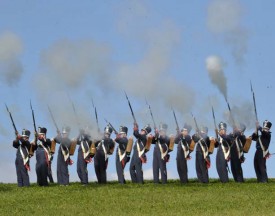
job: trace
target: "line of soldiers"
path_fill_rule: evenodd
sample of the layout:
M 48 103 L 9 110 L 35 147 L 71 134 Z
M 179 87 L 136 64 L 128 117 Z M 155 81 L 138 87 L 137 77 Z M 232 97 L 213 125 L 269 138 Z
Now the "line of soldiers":
M 176 135 L 167 136 L 168 125 L 162 122 L 159 127 L 154 129 L 154 135 L 151 133 L 152 129 L 149 125 L 145 125 L 140 131 L 138 124 L 134 122 L 133 135 L 136 139 L 133 146 L 133 137 L 128 135 L 128 128 L 125 126 L 120 126 L 118 133 L 109 123 L 104 129 L 101 140 L 93 140 L 90 133 L 90 128 L 81 129 L 78 137 L 74 139 L 69 139 L 70 128 L 66 127 L 62 128 L 61 134 L 58 130 L 57 136 L 52 139 L 47 138 L 47 129 L 43 127 L 39 127 L 34 140 L 30 142 L 29 139 L 31 134 L 29 130 L 23 129 L 22 134 L 16 133 L 16 138 L 13 142 L 13 147 L 17 149 L 15 164 L 16 168 L 18 187 L 30 185 L 28 173 L 30 169 L 29 162 L 31 157 L 36 153 L 36 164 L 37 184 L 40 186 L 48 186 L 48 179 L 53 182 L 51 167 L 51 163 L 55 152 L 56 142 L 59 146 L 57 161 L 57 181 L 59 185 L 65 186 L 69 185 L 69 175 L 68 166 L 73 164 L 71 157 L 74 153 L 76 146 L 79 144 L 77 162 L 77 172 L 83 186 L 88 184 L 88 175 L 87 164 L 94 160 L 94 167 L 98 183 L 107 183 L 107 175 L 108 157 L 113 154 L 116 142 L 118 144 L 116 152 L 116 169 L 119 183 L 125 184 L 124 170 L 128 162 L 130 162 L 130 175 L 133 183 L 144 183 L 143 175 L 142 164 L 147 162 L 146 154 L 150 149 L 151 144 L 155 145 L 153 153 L 153 179 L 154 183 L 167 183 L 167 171 L 166 164 L 170 158 L 170 152 L 173 151 L 174 144 L 178 144 L 176 160 L 178 174 L 181 182 L 188 183 L 188 170 L 187 161 L 191 159 L 190 153 L 195 150 L 196 152 L 196 170 L 198 181 L 202 183 L 208 183 L 209 179 L 208 170 L 211 164 L 210 156 L 217 147 L 216 166 L 220 181 L 224 183 L 229 181 L 228 173 L 229 169 L 228 163 L 230 162 L 231 171 L 236 182 L 244 182 L 242 164 L 245 160 L 244 153 L 248 153 L 252 140 L 256 142 L 256 152 L 254 158 L 254 166 L 258 182 L 267 182 L 268 178 L 266 170 L 266 160 L 270 155 L 268 150 L 271 138 L 271 134 L 270 129 L 273 124 L 265 119 L 262 128 L 257 122 L 255 132 L 250 136 L 246 137 L 244 134 L 246 127 L 244 124 L 234 127 L 233 132 L 228 134 L 227 131 L 227 124 L 223 122 L 219 122 L 215 137 L 208 137 L 208 128 L 204 126 L 196 129 L 196 132 L 191 136 L 190 134 L 192 127 L 186 123 L 181 130 L 178 129 Z M 112 140 L 111 135 L 114 130 L 116 138 Z M 158 178 L 160 173 L 161 179 Z M 132 148 L 133 153 L 131 158 Z

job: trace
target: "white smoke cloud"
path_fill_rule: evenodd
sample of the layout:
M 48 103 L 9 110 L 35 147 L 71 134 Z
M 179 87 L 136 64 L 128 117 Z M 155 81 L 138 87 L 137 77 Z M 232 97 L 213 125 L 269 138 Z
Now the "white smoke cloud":
M 227 100 L 227 82 L 223 69 L 225 65 L 224 61 L 218 56 L 209 56 L 206 60 L 206 68 L 207 70 L 212 83 L 217 86 L 217 87 L 219 90 L 223 95 L 226 100 Z
M 244 56 L 247 51 L 248 38 L 249 34 L 246 28 L 242 26 L 241 21 L 243 14 L 243 9 L 240 0 L 212 0 L 208 7 L 208 11 L 207 24 L 209 31 L 222 37 L 226 45 L 230 46 L 231 50 L 232 50 L 232 54 L 237 64 L 241 65 L 244 61 Z
M 19 58 L 23 50 L 23 45 L 21 40 L 16 34 L 7 31 L 7 32 L 2 33 L 0 36 L 0 67 L 1 81 L 11 86 L 18 82 L 20 79 L 23 72 L 23 67 L 21 62 Z

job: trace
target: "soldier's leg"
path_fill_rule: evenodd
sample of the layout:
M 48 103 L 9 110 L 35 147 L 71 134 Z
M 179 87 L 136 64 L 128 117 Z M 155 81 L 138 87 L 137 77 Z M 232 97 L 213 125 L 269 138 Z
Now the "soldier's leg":
M 261 177 L 259 165 L 259 160 L 260 154 L 258 153 L 259 151 L 257 150 L 254 157 L 254 167 L 257 179 L 258 183 L 259 182 L 261 181 Z
M 95 172 L 97 177 L 98 183 L 101 183 L 100 173 L 100 169 L 99 158 L 98 159 L 99 155 L 97 153 L 94 158 L 94 164 Z
M 78 152 L 77 163 L 77 173 L 79 178 L 82 184 L 83 182 L 83 172 L 82 174 L 83 170 L 83 165 L 82 160 L 84 163 L 83 155 L 82 157 L 82 152 Z
M 28 171 L 24 165 L 22 164 L 23 165 L 21 169 L 20 170 L 23 182 L 23 186 L 30 186 L 29 175 L 28 176 Z
M 160 165 L 161 177 L 162 184 L 166 184 L 167 182 L 167 174 L 166 161 L 161 159 L 159 162 Z
M 142 164 L 141 160 L 139 159 L 135 165 L 136 169 L 137 183 L 142 183 L 140 184 L 144 183 L 143 175 Z
M 123 184 L 125 183 L 123 170 L 122 165 L 119 159 L 119 157 L 116 157 L 116 169 L 118 178 L 118 182 L 122 184 Z
M 265 183 L 268 182 L 268 178 L 266 168 L 266 159 L 262 157 L 259 161 L 259 165 L 261 178 L 261 182 Z
M 15 161 L 16 173 L 17 177 L 17 181 L 18 187 L 22 187 L 23 185 L 23 181 L 22 176 L 20 170 L 20 164 L 19 159 L 16 159 Z
M 135 156 L 133 156 L 130 163 L 130 168 L 129 168 L 131 179 L 133 183 L 137 183 L 137 179 L 136 168 L 134 161 L 135 160 L 137 160 L 133 157 Z
M 201 162 L 201 156 L 198 151 L 196 154 L 196 162 L 195 160 L 196 171 L 197 177 L 199 182 L 203 183 L 202 169 Z
M 160 152 L 156 152 L 154 149 L 153 158 L 153 177 L 154 183 L 159 183 L 159 164 L 158 164 L 159 162 L 158 157 L 158 153 Z

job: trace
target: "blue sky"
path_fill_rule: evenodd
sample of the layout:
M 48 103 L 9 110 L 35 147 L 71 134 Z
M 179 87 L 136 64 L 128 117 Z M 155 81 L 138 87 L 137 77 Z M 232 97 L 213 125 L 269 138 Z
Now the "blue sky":
M 79 129 L 69 96 L 74 103 L 81 126 L 92 125 L 94 129 L 93 133 L 96 137 L 96 127 L 92 99 L 97 107 L 100 127 L 104 129 L 106 117 L 117 128 L 123 124 L 129 127 L 129 134 L 132 133 L 133 122 L 124 93 L 126 91 L 131 102 L 140 127 L 148 123 L 152 123 L 145 99 L 150 103 L 157 124 L 165 121 L 169 127 L 169 134 L 175 133 L 175 124 L 172 113 L 171 106 L 175 110 L 180 127 L 186 122 L 194 125 L 190 112 L 195 115 L 199 125 L 208 125 L 209 135 L 214 136 L 214 126 L 211 110 L 211 105 L 215 107 L 216 120 L 230 123 L 225 98 L 229 101 L 235 120 L 247 124 L 247 137 L 253 132 L 255 120 L 250 85 L 251 79 L 256 97 L 258 116 L 261 123 L 266 119 L 274 123 L 273 82 L 274 61 L 273 57 L 274 43 L 274 3 L 270 0 L 253 2 L 246 0 L 172 1 L 146 1 L 140 0 L 96 1 L 33 1 L 29 0 L 13 1 L 2 0 L 0 6 L 0 80 L 2 107 L 0 111 L 0 140 L 1 144 L 0 159 L 1 182 L 17 182 L 14 164 L 16 150 L 12 146 L 14 132 L 4 104 L 8 104 L 19 132 L 24 128 L 33 130 L 29 101 L 32 100 L 37 126 L 44 126 L 48 128 L 48 138 L 56 136 L 55 128 L 46 105 L 51 107 L 59 127 L 69 124 L 73 129 L 71 137 L 75 137 Z M 255 177 L 253 162 L 255 147 L 254 142 L 243 165 L 244 177 Z M 168 165 L 168 178 L 178 178 L 176 167 L 176 148 Z M 148 163 L 144 165 L 145 177 L 152 178 L 152 149 L 148 154 Z M 116 179 L 114 155 L 109 158 L 108 179 Z M 189 163 L 189 177 L 196 178 L 195 167 L 195 153 Z M 275 160 L 272 156 L 267 162 L 267 170 L 269 177 L 275 177 L 275 170 L 271 167 Z M 31 158 L 30 180 L 36 182 L 35 165 L 35 158 Z M 212 178 L 216 178 L 215 152 L 212 156 L 212 166 L 209 171 Z M 70 167 L 71 181 L 78 181 L 75 164 Z M 95 180 L 93 164 L 89 166 L 89 179 Z M 270 152 L 275 152 L 273 139 L 270 146 Z M 126 176 L 129 180 L 128 165 L 126 165 Z M 56 156 L 53 166 L 54 173 L 56 168 Z

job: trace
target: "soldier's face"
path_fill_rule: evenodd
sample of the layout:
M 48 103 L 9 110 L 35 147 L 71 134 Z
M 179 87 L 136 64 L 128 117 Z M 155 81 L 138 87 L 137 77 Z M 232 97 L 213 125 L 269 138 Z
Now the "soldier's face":
M 25 136 L 21 137 L 24 139 L 22 140 L 28 141 L 29 139 L 29 137 Z
M 182 134 L 184 136 L 188 135 L 189 134 L 187 129 L 183 129 Z
M 38 134 L 38 139 L 45 139 L 46 135 L 45 137 L 45 134 Z
M 219 132 L 220 135 L 226 135 L 226 130 L 225 129 L 221 129 Z

